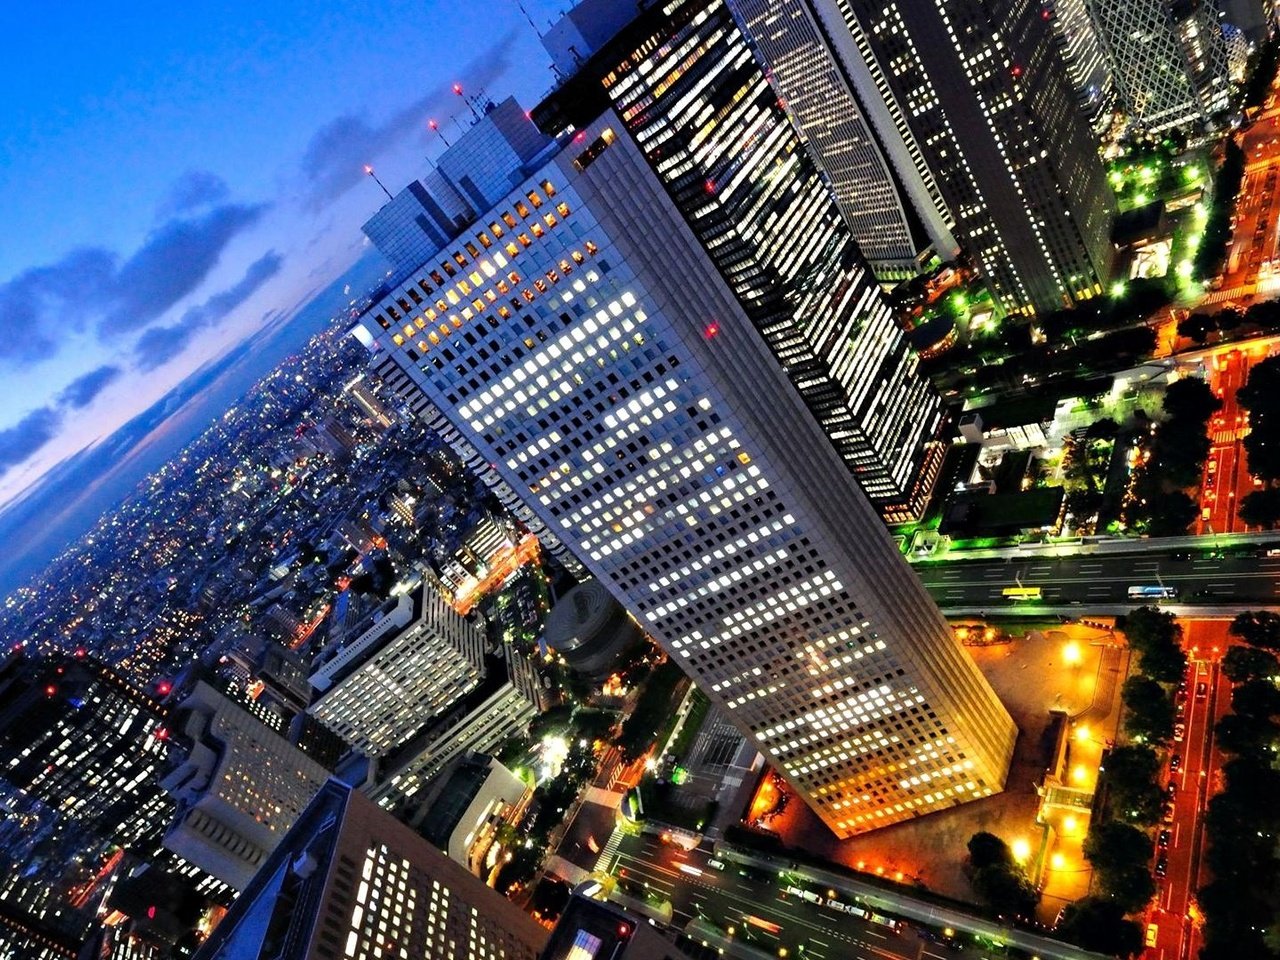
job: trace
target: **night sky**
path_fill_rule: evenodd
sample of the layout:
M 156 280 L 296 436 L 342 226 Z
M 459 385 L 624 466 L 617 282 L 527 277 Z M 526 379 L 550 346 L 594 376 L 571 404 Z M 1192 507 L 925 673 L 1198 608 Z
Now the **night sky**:
M 449 89 L 454 80 L 499 100 L 512 92 L 528 107 L 552 84 L 548 60 L 515 0 L 456 2 L 373 0 L 361 4 L 228 0 L 209 4 L 75 1 L 0 6 L 0 28 L 8 49 L 0 95 L 0 513 L 34 487 L 51 468 L 108 435 L 187 377 L 332 281 L 364 252 L 360 224 L 386 199 L 361 169 L 369 161 L 392 191 L 424 171 L 425 159 L 444 147 L 425 125 L 436 118 L 452 140 L 467 109 Z M 555 0 L 532 0 L 524 4 L 541 28 L 561 6 Z

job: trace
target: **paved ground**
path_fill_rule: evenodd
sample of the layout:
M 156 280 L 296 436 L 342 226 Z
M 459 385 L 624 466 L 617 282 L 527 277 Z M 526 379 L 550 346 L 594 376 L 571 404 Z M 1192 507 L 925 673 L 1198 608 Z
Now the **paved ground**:
M 848 866 L 923 883 L 932 890 L 969 901 L 973 895 L 963 871 L 966 841 L 978 830 L 987 830 L 1012 842 L 1021 838 L 1029 842 L 1038 860 L 1045 832 L 1034 823 L 1039 800 L 1034 785 L 1042 780 L 1049 746 L 1045 741 L 1051 709 L 1060 709 L 1090 725 L 1095 748 L 1077 747 L 1071 765 L 1085 765 L 1089 787 L 1094 780 L 1101 742 L 1114 735 L 1116 690 L 1128 657 L 1117 647 L 1091 644 L 1111 639 L 1107 632 L 1073 625 L 1002 645 L 969 649 L 1018 724 L 1021 731 L 1006 788 L 1002 794 L 843 842 L 836 840 L 802 801 L 790 802 L 781 816 L 769 825 L 789 842 Z M 1047 865 L 1056 849 L 1070 857 L 1063 862 L 1062 873 L 1078 872 L 1074 881 L 1064 876 L 1059 893 L 1079 885 L 1083 862 L 1077 851 L 1088 820 L 1081 816 L 1072 840 L 1042 851 Z M 1083 658 L 1078 666 L 1064 665 L 1064 646 L 1074 639 Z M 1062 903 L 1054 903 L 1043 910 L 1051 922 Z

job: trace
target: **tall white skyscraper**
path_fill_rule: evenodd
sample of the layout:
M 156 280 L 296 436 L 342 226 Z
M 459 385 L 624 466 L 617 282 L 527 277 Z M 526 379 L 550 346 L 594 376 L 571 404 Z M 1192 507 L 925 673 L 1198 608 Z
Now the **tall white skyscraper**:
M 761 329 L 608 101 L 600 116 L 566 136 L 564 150 L 418 271 L 449 270 L 420 312 L 393 325 L 377 304 L 362 320 L 365 340 L 394 359 L 415 386 L 623 603 L 718 705 L 727 711 L 838 835 L 846 836 L 993 793 L 1002 787 L 1017 730 L 906 563 L 840 454 Z M 757 68 L 722 1 L 690 0 L 648 10 L 626 30 L 637 51 L 680 50 L 734 64 L 737 83 Z M 719 77 L 700 88 L 709 100 L 733 96 Z M 888 389 L 875 366 L 857 381 L 866 390 Z M 890 322 L 877 336 L 901 338 Z

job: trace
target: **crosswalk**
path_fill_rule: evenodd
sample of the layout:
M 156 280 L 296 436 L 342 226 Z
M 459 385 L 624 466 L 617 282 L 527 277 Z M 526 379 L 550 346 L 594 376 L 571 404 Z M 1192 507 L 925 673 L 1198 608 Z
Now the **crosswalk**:
M 620 829 L 615 827 L 608 840 L 605 844 L 597 861 L 597 870 L 610 873 L 616 861 L 619 848 L 624 835 Z

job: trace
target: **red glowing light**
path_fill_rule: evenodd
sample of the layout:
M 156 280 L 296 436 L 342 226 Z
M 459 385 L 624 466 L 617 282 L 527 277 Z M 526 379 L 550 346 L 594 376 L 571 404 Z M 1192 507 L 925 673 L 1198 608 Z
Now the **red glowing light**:
M 1014 78 L 1019 78 L 1022 74 L 1023 70 L 1022 65 L 1016 64 L 1011 67 L 1011 73 Z
M 461 96 L 463 93 L 463 86 L 459 83 L 455 83 L 451 86 L 454 93 Z
M 55 696 L 57 692 L 57 688 L 56 685 L 50 684 L 45 687 L 46 696 L 51 697 Z
M 160 695 L 164 696 L 169 694 L 172 689 L 172 684 L 167 681 L 160 681 L 157 685 L 157 690 Z
M 84 659 L 87 655 L 87 649 L 81 646 L 76 648 L 74 652 L 74 656 L 79 659 Z
M 371 175 L 373 174 L 373 169 L 371 165 L 365 164 L 363 169 L 366 174 Z
M 712 179 L 708 178 L 704 183 L 704 189 L 709 194 L 714 194 L 716 190 L 716 182 Z
M 431 130 L 434 131 L 438 130 L 438 123 L 434 119 L 428 120 L 428 125 Z
M 156 739 L 162 741 L 166 741 L 170 735 L 166 727 L 158 727 L 155 732 Z
M 623 938 L 628 937 L 631 931 L 629 925 L 621 922 L 618 927 L 618 935 Z
M 710 321 L 704 328 L 704 337 L 708 339 L 716 337 L 720 331 L 720 327 L 717 321 Z
M 582 142 L 585 138 L 586 132 L 584 131 L 579 131 L 574 138 L 574 142 Z
M 150 905 L 147 910 L 147 915 L 148 919 L 154 919 L 156 915 L 156 908 L 154 905 Z

